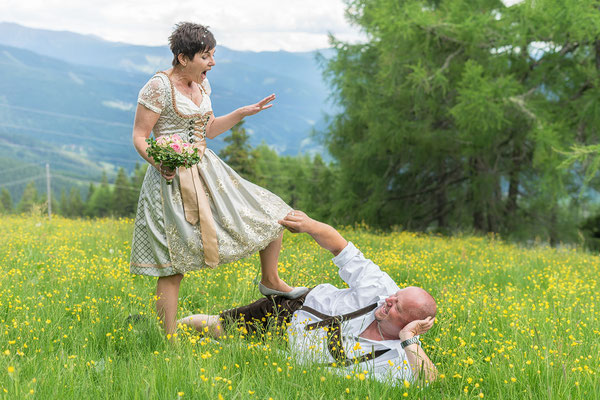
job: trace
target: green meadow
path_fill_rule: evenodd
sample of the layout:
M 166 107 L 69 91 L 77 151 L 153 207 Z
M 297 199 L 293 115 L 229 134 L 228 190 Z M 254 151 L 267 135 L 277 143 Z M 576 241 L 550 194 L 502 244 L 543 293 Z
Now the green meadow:
M 365 371 L 356 370 L 349 373 L 295 363 L 286 350 L 287 342 L 275 329 L 251 336 L 233 330 L 227 339 L 214 341 L 182 328 L 173 342 L 166 341 L 156 321 L 153 309 L 156 278 L 133 276 L 127 271 L 133 223 L 128 219 L 74 220 L 25 215 L 0 217 L 0 397 L 14 399 L 366 399 L 408 398 L 433 399 L 511 398 L 516 399 L 593 399 L 600 391 L 600 337 L 598 279 L 600 272 L 600 257 L 576 248 L 553 249 L 539 244 L 526 247 L 503 242 L 499 237 L 446 237 L 400 232 L 374 232 L 363 226 L 344 228 L 340 231 L 403 286 L 418 285 L 428 289 L 438 301 L 439 311 L 435 327 L 422 338 L 424 347 L 440 372 L 439 380 L 431 384 L 400 382 L 394 386 L 373 381 Z M 213 313 L 260 298 L 255 282 L 259 272 L 258 255 L 217 269 L 194 272 L 184 278 L 180 295 L 180 317 L 199 312 Z M 306 236 L 286 233 L 280 261 L 281 276 L 291 284 L 314 285 L 325 282 L 343 286 L 329 255 Z M 142 320 L 132 323 L 126 321 L 129 314 L 142 314 Z

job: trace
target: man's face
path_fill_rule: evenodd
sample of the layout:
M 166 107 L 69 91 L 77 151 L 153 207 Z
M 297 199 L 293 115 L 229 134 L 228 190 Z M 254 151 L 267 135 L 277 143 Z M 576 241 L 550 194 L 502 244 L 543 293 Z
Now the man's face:
M 386 298 L 382 306 L 375 310 L 375 319 L 381 323 L 384 322 L 388 323 L 396 327 L 400 330 L 407 324 L 406 317 L 406 312 L 403 310 L 406 302 L 407 288 L 404 288 Z

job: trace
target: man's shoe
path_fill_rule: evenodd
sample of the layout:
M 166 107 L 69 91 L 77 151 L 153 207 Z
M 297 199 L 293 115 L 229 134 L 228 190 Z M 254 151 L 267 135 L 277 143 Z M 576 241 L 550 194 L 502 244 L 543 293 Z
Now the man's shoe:
M 285 292 L 272 289 L 267 287 L 259 282 L 259 290 L 262 295 L 266 296 L 270 296 L 275 295 L 290 299 L 295 299 L 299 297 L 308 292 L 308 287 L 297 287 L 293 288 L 290 292 Z

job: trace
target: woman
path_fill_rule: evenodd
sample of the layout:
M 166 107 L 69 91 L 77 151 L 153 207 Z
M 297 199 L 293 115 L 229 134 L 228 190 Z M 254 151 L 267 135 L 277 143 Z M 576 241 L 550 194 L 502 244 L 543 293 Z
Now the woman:
M 133 143 L 139 154 L 150 163 L 141 189 L 134 229 L 130 269 L 132 273 L 158 277 L 156 309 L 167 335 L 175 332 L 179 286 L 185 272 L 232 262 L 260 250 L 262 278 L 258 288 L 265 295 L 276 294 L 295 299 L 308 290 L 304 287 L 292 288 L 278 277 L 277 266 L 283 229 L 277 222 L 291 210 L 279 197 L 243 179 L 206 147 L 206 137 L 211 139 L 228 130 L 244 118 L 271 107 L 276 95 L 270 95 L 257 103 L 242 107 L 224 116 L 215 117 L 212 112 L 210 97 L 211 89 L 205 74 L 215 65 L 214 57 L 216 42 L 211 32 L 204 26 L 191 23 L 179 23 L 168 40 L 174 56 L 172 69 L 155 74 L 140 91 L 133 130 Z M 176 134 L 186 141 L 195 144 L 203 155 L 199 164 L 189 169 L 179 168 L 176 172 L 156 163 L 146 154 L 147 142 L 152 130 L 156 137 Z M 172 179 L 172 185 L 165 184 Z

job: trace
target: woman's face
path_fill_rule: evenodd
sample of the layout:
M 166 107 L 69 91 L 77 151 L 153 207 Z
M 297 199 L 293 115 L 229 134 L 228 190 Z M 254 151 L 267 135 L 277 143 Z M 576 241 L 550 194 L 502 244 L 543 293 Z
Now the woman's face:
M 195 82 L 200 83 L 206 78 L 206 74 L 215 64 L 214 53 L 215 55 L 215 48 L 204 52 L 199 52 L 194 55 L 193 59 L 189 60 L 185 68 L 186 70 Z

